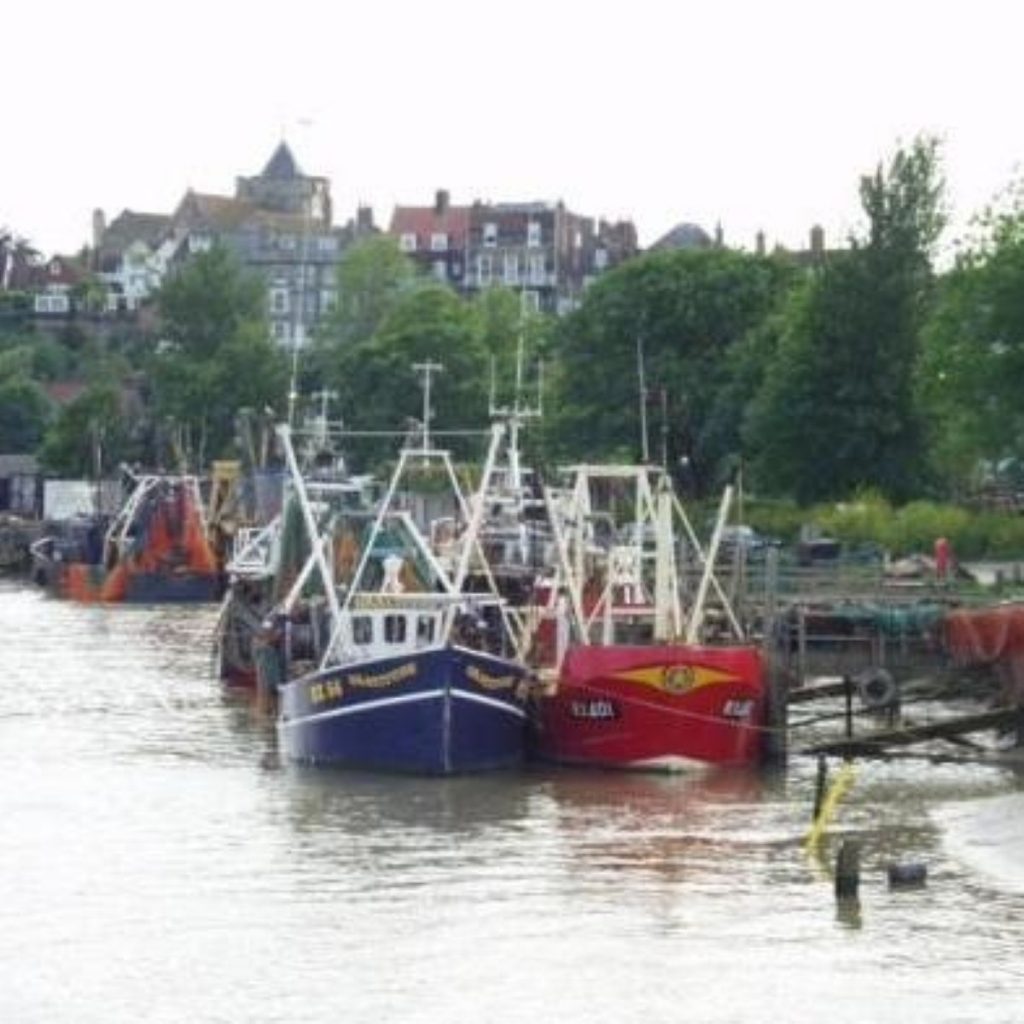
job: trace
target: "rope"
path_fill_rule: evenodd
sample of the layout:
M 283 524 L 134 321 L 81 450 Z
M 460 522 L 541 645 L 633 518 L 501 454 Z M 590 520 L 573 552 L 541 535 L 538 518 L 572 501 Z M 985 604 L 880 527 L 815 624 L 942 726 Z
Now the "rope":
M 572 685 L 599 698 L 614 700 L 621 700 L 625 703 L 654 710 L 677 717 L 714 724 L 727 724 L 737 728 L 767 734 L 785 734 L 786 730 L 778 727 L 741 722 L 736 719 L 720 715 L 712 715 L 676 708 L 659 703 L 644 700 L 634 696 L 611 693 L 592 684 L 574 681 Z

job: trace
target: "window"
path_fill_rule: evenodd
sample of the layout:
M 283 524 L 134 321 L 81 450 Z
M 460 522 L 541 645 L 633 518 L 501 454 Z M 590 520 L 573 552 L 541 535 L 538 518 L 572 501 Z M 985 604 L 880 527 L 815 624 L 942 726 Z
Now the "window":
M 447 280 L 447 266 L 445 260 L 435 260 L 432 265 L 432 271 L 434 275 L 438 280 L 443 281 Z
M 290 234 L 281 234 L 278 239 L 279 248 L 286 250 L 294 250 L 296 246 L 296 240 L 294 236 Z
M 45 294 L 40 294 L 35 297 L 35 309 L 37 313 L 62 314 L 70 313 L 70 302 L 69 297 L 65 294 Z
M 406 617 L 399 615 L 388 615 L 384 617 L 384 637 L 386 642 L 391 643 L 403 643 L 406 638 Z
M 275 321 L 272 326 L 273 335 L 276 340 L 284 342 L 289 340 L 290 334 L 289 323 L 282 321 Z
M 337 292 L 333 289 L 322 289 L 320 302 L 321 312 L 325 314 L 330 312 L 337 306 Z
M 446 233 L 433 233 L 431 236 L 431 250 L 435 252 L 442 252 L 447 250 L 448 246 L 448 237 Z
M 417 237 L 415 233 L 402 233 L 400 237 L 400 249 L 404 252 L 415 252 L 417 248 Z
M 542 231 L 540 222 L 534 221 L 529 221 L 527 227 L 527 245 L 532 248 L 540 247 L 542 244 Z
M 602 248 L 598 248 L 595 252 L 594 257 L 594 265 L 597 270 L 605 270 L 608 264 L 608 253 L 606 249 Z
M 498 234 L 498 225 L 493 222 L 486 222 L 483 227 L 483 245 L 486 247 L 496 247 Z
M 278 287 L 271 289 L 270 298 L 271 312 L 279 314 L 287 313 L 289 310 L 289 298 L 287 289 Z
M 353 642 L 360 645 L 367 645 L 373 643 L 373 621 L 371 617 L 367 616 L 355 616 L 351 619 Z
M 435 634 L 435 620 L 433 616 L 423 615 L 419 615 L 417 622 L 417 641 L 421 644 L 429 644 L 433 642 Z
M 338 247 L 337 237 L 324 235 L 318 237 L 318 248 L 320 252 L 327 253 L 332 253 L 337 251 Z
M 516 285 L 519 281 L 519 252 L 506 252 L 504 256 L 504 283 L 510 285 Z
M 525 309 L 532 312 L 539 312 L 540 308 L 540 294 L 535 290 L 530 289 L 523 292 L 523 300 Z
M 529 282 L 535 284 L 542 284 L 546 283 L 545 263 L 545 258 L 543 254 L 531 255 L 529 258 Z
M 477 257 L 477 272 L 478 284 L 482 287 L 490 284 L 491 280 L 492 266 L 492 257 L 489 255 L 479 254 Z

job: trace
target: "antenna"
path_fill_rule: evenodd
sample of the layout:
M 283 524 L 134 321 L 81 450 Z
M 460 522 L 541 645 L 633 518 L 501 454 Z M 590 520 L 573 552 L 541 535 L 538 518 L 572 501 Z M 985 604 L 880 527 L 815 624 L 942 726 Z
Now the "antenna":
M 328 410 L 329 402 L 338 399 L 339 395 L 336 391 L 326 389 L 313 393 L 311 397 L 315 400 L 320 399 L 320 413 L 316 423 L 316 442 L 322 446 L 326 445 L 329 428 Z
M 423 434 L 422 443 L 424 452 L 431 450 L 430 435 L 430 424 L 432 413 L 430 398 L 432 377 L 434 373 L 443 372 L 443 364 L 427 361 L 422 363 L 415 363 L 412 367 L 414 371 L 422 375 L 423 395 Z
M 638 374 L 639 402 L 642 451 L 642 463 L 646 465 L 649 461 L 648 427 L 646 406 L 647 394 L 644 363 L 643 342 L 642 337 L 638 335 L 636 345 Z
M 661 421 L 661 462 L 663 471 L 667 471 L 668 463 L 668 436 L 669 432 L 668 421 L 668 409 L 667 388 L 660 388 Z
M 517 339 L 514 396 L 512 405 L 497 405 L 495 362 L 492 356 L 492 375 L 489 413 L 492 419 L 500 418 L 506 421 L 508 431 L 507 456 L 509 464 L 510 486 L 517 490 L 522 487 L 519 445 L 519 434 L 526 421 L 542 415 L 541 401 L 542 389 L 542 364 L 538 364 L 538 399 L 536 407 L 530 407 L 523 398 L 523 387 L 525 348 L 524 326 L 525 320 L 525 289 L 520 294 L 520 315 Z

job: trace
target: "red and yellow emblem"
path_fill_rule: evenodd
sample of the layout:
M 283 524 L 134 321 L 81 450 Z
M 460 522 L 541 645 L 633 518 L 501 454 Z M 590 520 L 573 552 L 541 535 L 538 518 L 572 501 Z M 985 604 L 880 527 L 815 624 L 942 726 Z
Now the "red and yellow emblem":
M 706 686 L 735 682 L 740 679 L 735 673 L 697 664 L 672 664 L 670 665 L 654 665 L 615 674 L 614 678 L 618 680 L 634 682 L 675 695 L 681 695 Z

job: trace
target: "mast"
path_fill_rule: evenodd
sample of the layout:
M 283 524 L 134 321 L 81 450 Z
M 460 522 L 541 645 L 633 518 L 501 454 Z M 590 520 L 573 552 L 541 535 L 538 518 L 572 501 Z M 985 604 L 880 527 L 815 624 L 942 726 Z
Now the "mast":
M 432 379 L 434 373 L 443 372 L 443 365 L 429 360 L 425 362 L 413 364 L 413 370 L 422 375 L 423 391 L 423 428 L 422 447 L 424 452 L 431 451 L 430 432 L 430 423 L 432 415 L 432 409 L 430 400 Z
M 638 391 L 641 437 L 642 464 L 647 464 L 649 460 L 649 451 L 647 413 L 646 409 L 647 393 L 644 362 L 643 343 L 642 337 L 638 335 L 636 342 L 636 349 L 638 380 Z

